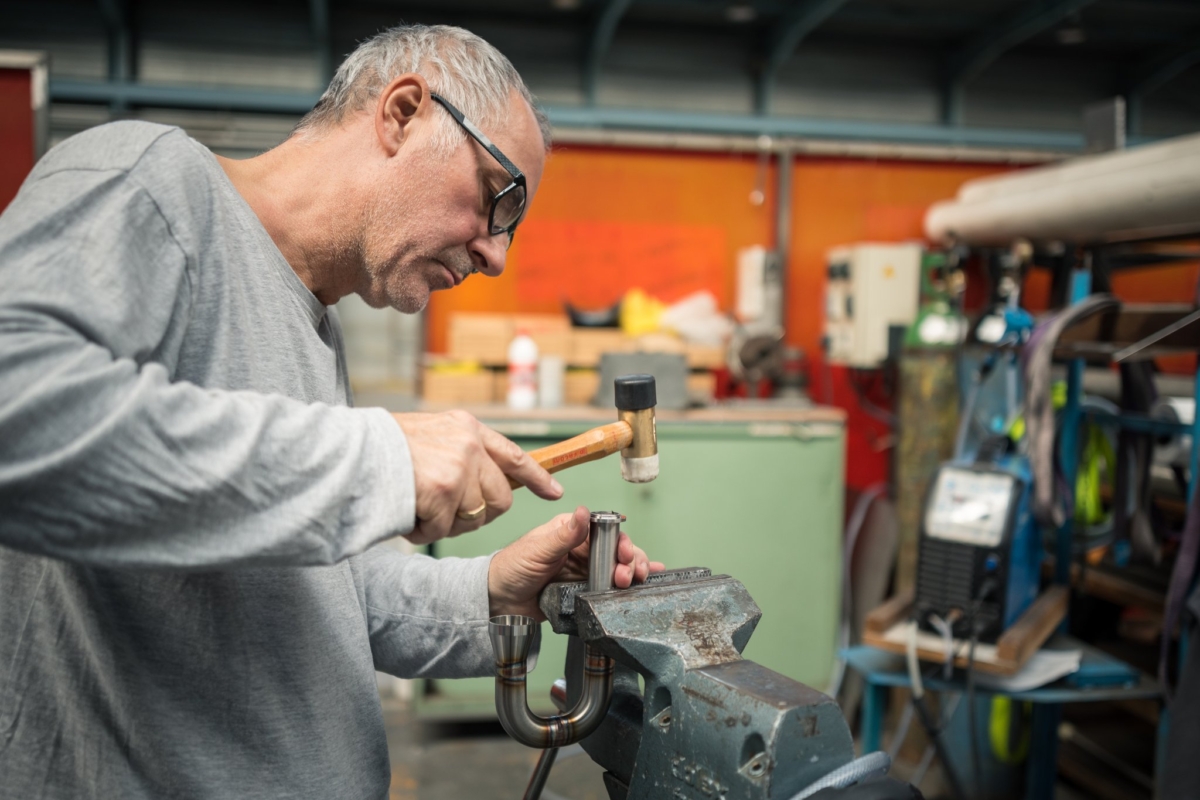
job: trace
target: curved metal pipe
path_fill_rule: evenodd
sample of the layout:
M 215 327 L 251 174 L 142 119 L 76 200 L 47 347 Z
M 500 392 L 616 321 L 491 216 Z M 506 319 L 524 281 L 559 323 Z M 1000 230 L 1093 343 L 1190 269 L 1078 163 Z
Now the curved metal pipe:
M 530 747 L 541 748 L 561 747 L 578 742 L 594 731 L 603 720 L 611 697 L 613 666 L 612 661 L 589 646 L 586 651 L 581 694 L 573 707 L 564 713 L 542 718 L 528 709 L 526 685 L 526 656 L 538 624 L 531 617 L 494 617 L 490 624 L 493 646 L 497 649 L 496 705 L 498 717 L 506 732 L 515 740 Z M 525 641 L 524 653 L 507 645 L 513 641 Z
M 489 630 L 496 661 L 496 679 L 495 700 L 498 717 L 506 732 L 515 740 L 530 747 L 543 748 L 559 747 L 575 743 L 591 734 L 604 719 L 611 698 L 613 677 L 613 661 L 589 645 L 585 649 L 581 692 L 574 706 L 564 713 L 542 719 L 528 708 L 526 683 L 528 654 L 539 626 L 533 618 L 519 615 L 503 615 L 490 619 Z M 611 590 L 616 560 L 616 549 L 622 515 L 611 512 L 592 513 L 590 524 L 589 591 Z

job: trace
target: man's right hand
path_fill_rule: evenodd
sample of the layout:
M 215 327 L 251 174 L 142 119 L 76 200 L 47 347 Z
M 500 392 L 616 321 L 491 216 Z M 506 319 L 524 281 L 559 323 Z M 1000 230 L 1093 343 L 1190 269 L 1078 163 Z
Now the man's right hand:
M 507 480 L 510 476 L 542 498 L 552 500 L 560 498 L 563 492 L 561 485 L 515 443 L 479 422 L 474 416 L 462 411 L 392 414 L 406 435 L 413 463 L 416 497 L 416 526 L 405 538 L 419 545 L 478 529 L 508 510 L 512 503 L 512 491 Z M 474 519 L 463 518 L 482 508 L 484 512 Z

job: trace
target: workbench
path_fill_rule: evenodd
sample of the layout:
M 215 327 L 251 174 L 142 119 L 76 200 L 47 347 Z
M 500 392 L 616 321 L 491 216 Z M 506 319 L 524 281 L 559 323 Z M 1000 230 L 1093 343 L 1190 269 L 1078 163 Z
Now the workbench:
M 433 555 L 467 557 L 491 553 L 556 515 L 585 504 L 590 510 L 615 510 L 629 517 L 623 529 L 652 557 L 670 567 L 706 566 L 742 581 L 764 613 L 744 656 L 818 689 L 825 689 L 832 671 L 840 611 L 844 469 L 844 413 L 825 407 L 781 408 L 764 405 L 751 408 L 717 408 L 657 413 L 661 472 L 656 482 L 634 485 L 621 480 L 618 455 L 578 466 L 556 474 L 566 491 L 563 500 L 548 503 L 523 489 L 516 491 L 513 508 L 501 518 L 477 532 L 439 542 L 429 548 Z M 530 451 L 616 419 L 615 410 L 582 407 L 520 412 L 491 406 L 465 409 Z M 416 709 L 423 718 L 486 718 L 494 716 L 494 679 L 486 678 L 452 681 L 424 681 L 416 693 Z M 529 676 L 528 700 L 532 709 L 550 713 L 549 688 L 563 670 L 567 637 L 555 636 L 544 622 L 542 650 L 536 668 Z

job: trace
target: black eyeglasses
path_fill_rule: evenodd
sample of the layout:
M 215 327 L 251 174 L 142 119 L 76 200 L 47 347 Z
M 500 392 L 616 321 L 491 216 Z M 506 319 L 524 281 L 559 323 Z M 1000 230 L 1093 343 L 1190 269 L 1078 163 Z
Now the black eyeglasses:
M 486 150 L 511 176 L 513 182 L 492 197 L 489 218 L 489 233 L 494 236 L 503 233 L 509 234 L 507 248 L 511 246 L 516 227 L 525 209 L 527 196 L 526 179 L 522 172 L 496 147 L 480 129 L 464 117 L 462 113 L 444 98 L 437 94 L 431 92 L 430 96 L 445 108 L 460 126 Z

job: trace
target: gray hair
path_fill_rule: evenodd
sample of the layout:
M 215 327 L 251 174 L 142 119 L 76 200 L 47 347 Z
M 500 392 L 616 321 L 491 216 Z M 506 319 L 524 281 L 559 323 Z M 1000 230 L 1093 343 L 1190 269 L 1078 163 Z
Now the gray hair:
M 432 90 L 443 96 L 486 132 L 504 124 L 511 94 L 515 90 L 533 109 L 546 149 L 552 144 L 549 122 L 509 60 L 481 37 L 461 28 L 442 25 L 401 25 L 386 30 L 361 43 L 344 61 L 316 105 L 297 125 L 296 132 L 319 132 L 342 122 L 346 117 L 367 107 L 394 77 L 410 71 L 423 76 Z M 447 154 L 464 141 L 466 134 L 448 114 L 441 113 L 443 120 L 434 138 L 434 148 Z

